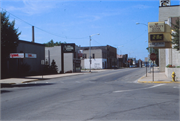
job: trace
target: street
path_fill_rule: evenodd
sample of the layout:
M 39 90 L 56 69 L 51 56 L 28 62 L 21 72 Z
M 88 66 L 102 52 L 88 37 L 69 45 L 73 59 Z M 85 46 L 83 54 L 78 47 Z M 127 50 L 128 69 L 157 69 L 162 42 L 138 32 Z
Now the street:
M 146 71 L 145 68 L 126 68 L 124 69 L 119 69 L 104 71 L 95 73 L 86 73 L 81 75 L 50 79 L 51 80 L 43 80 L 29 83 L 25 84 L 19 84 L 11 86 L 7 86 L 1 88 L 1 120 L 76 120 L 80 121 L 99 120 L 176 120 L 180 120 L 179 115 L 179 88 L 180 88 L 178 84 L 143 84 L 137 83 L 137 80 L 144 75 Z

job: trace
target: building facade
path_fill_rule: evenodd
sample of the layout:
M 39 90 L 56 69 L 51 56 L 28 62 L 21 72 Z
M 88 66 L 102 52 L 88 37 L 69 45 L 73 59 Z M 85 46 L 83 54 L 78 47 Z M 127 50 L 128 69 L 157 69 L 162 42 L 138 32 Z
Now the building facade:
M 175 5 L 173 6 L 160 6 L 159 9 L 159 22 L 164 22 L 169 25 L 171 26 L 172 21 L 174 23 L 176 18 L 180 16 L 180 12 L 177 11 L 180 11 L 180 7 L 179 5 Z M 165 67 L 169 64 L 176 64 L 172 62 L 175 61 L 179 60 L 178 59 L 178 58 L 176 59 L 175 55 L 172 53 L 177 53 L 175 52 L 176 50 L 174 49 L 159 49 L 159 70 L 163 72 L 165 72 Z
M 117 67 L 119 68 L 124 67 L 128 67 L 128 63 L 127 65 L 128 61 L 128 54 L 122 55 L 118 55 L 117 53 Z
M 26 75 L 28 72 L 29 74 L 32 73 L 37 74 L 42 72 L 42 69 L 41 60 L 44 60 L 45 58 L 45 46 L 42 44 L 31 42 L 20 40 L 19 39 L 19 43 L 17 47 L 15 52 L 12 53 L 20 53 L 24 56 L 21 58 L 14 58 L 10 56 L 8 60 L 7 61 L 7 70 L 9 71 L 5 72 L 11 77 L 16 77 L 22 75 Z
M 180 78 L 180 68 L 167 68 L 166 66 L 169 64 L 175 66 L 180 66 L 180 50 L 174 49 L 173 48 L 174 45 L 172 45 L 172 48 L 168 49 L 159 49 L 159 67 L 160 71 L 165 72 L 166 76 L 169 78 L 171 78 L 171 75 L 173 71 L 176 73 L 176 77 Z M 159 7 L 159 21 L 163 21 L 167 24 L 173 29 L 173 24 L 176 24 L 176 20 L 180 19 L 180 6 L 178 5 L 173 6 L 169 5 L 171 6 L 163 6 Z
M 91 68 L 94 69 L 100 69 L 113 68 L 117 68 L 117 58 L 116 56 L 117 52 L 116 48 L 108 45 L 106 46 L 95 46 L 91 47 Z M 81 59 L 81 68 L 84 69 L 89 69 L 90 67 L 90 58 L 89 60 L 90 54 L 89 47 L 80 47 L 81 52 L 82 50 L 83 56 Z
M 80 62 L 81 64 L 80 58 L 78 53 L 79 51 L 79 47 L 77 46 L 73 43 L 69 43 L 65 44 L 61 44 L 61 46 L 47 47 L 45 47 L 45 61 L 47 61 L 50 66 L 53 60 L 56 62 L 57 68 L 58 73 L 63 73 L 74 72 L 78 72 L 82 71 L 80 69 Z

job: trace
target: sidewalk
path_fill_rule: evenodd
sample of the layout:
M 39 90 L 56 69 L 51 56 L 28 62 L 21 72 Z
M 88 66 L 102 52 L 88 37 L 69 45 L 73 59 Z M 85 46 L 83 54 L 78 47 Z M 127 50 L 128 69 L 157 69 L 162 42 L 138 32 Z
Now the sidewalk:
M 152 70 L 151 68 L 151 73 L 149 72 L 147 73 L 147 78 L 146 76 L 146 75 L 145 75 L 138 80 L 139 83 L 180 83 L 180 79 L 179 79 L 174 82 L 172 82 L 172 79 L 168 78 L 165 74 L 165 72 L 161 72 L 159 71 L 159 67 L 154 67 L 154 82 L 153 79 Z M 149 68 L 147 70 L 149 71 Z
M 12 78 L 2 79 L 0 80 L 0 84 L 18 84 L 31 82 L 35 81 L 39 81 L 48 79 L 57 78 L 71 76 L 83 74 L 88 73 L 90 73 L 89 70 L 82 70 L 81 72 L 75 73 L 77 72 L 73 73 L 58 74 L 48 75 L 44 75 L 32 76 L 28 76 L 24 78 Z M 92 70 L 91 73 L 96 73 L 104 71 L 106 71 L 109 69 L 104 69 L 102 70 Z
M 0 82 L 2 84 L 15 84 L 26 83 L 35 81 L 39 81 L 48 79 L 55 78 L 64 77 L 78 75 L 83 74 L 85 73 L 67 73 L 65 74 L 59 74 L 49 75 L 45 75 L 41 76 L 43 75 L 33 76 L 28 76 L 24 78 L 15 78 L 1 79 Z

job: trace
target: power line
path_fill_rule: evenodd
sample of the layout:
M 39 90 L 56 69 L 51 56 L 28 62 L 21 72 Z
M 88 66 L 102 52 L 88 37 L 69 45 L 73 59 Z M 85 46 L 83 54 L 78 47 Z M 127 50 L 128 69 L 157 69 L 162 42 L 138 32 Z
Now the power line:
M 18 17 L 4 9 L 0 7 L 2 10 L 3 12 L 3 9 L 6 13 L 7 12 L 16 18 L 31 26 L 34 26 L 35 28 L 47 33 L 61 38 L 70 39 L 83 39 L 88 37 L 88 36 L 77 38 L 75 38 L 71 37 L 73 38 L 69 37 L 65 36 L 66 37 L 60 36 L 55 34 L 42 29 L 29 23 L 22 19 Z

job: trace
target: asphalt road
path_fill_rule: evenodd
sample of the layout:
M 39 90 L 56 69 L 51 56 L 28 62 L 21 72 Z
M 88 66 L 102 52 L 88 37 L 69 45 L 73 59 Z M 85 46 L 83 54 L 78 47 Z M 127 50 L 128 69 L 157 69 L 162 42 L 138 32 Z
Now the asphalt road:
M 179 121 L 179 88 L 180 88 L 178 84 L 140 84 L 135 81 L 145 74 L 145 68 L 128 68 L 126 69 L 122 69 L 112 70 L 101 72 L 95 73 L 91 73 L 75 76 L 73 76 L 33 82 L 26 84 L 15 85 L 10 87 L 1 87 L 1 120 L 76 120 L 80 121 L 99 120 L 175 120 Z

